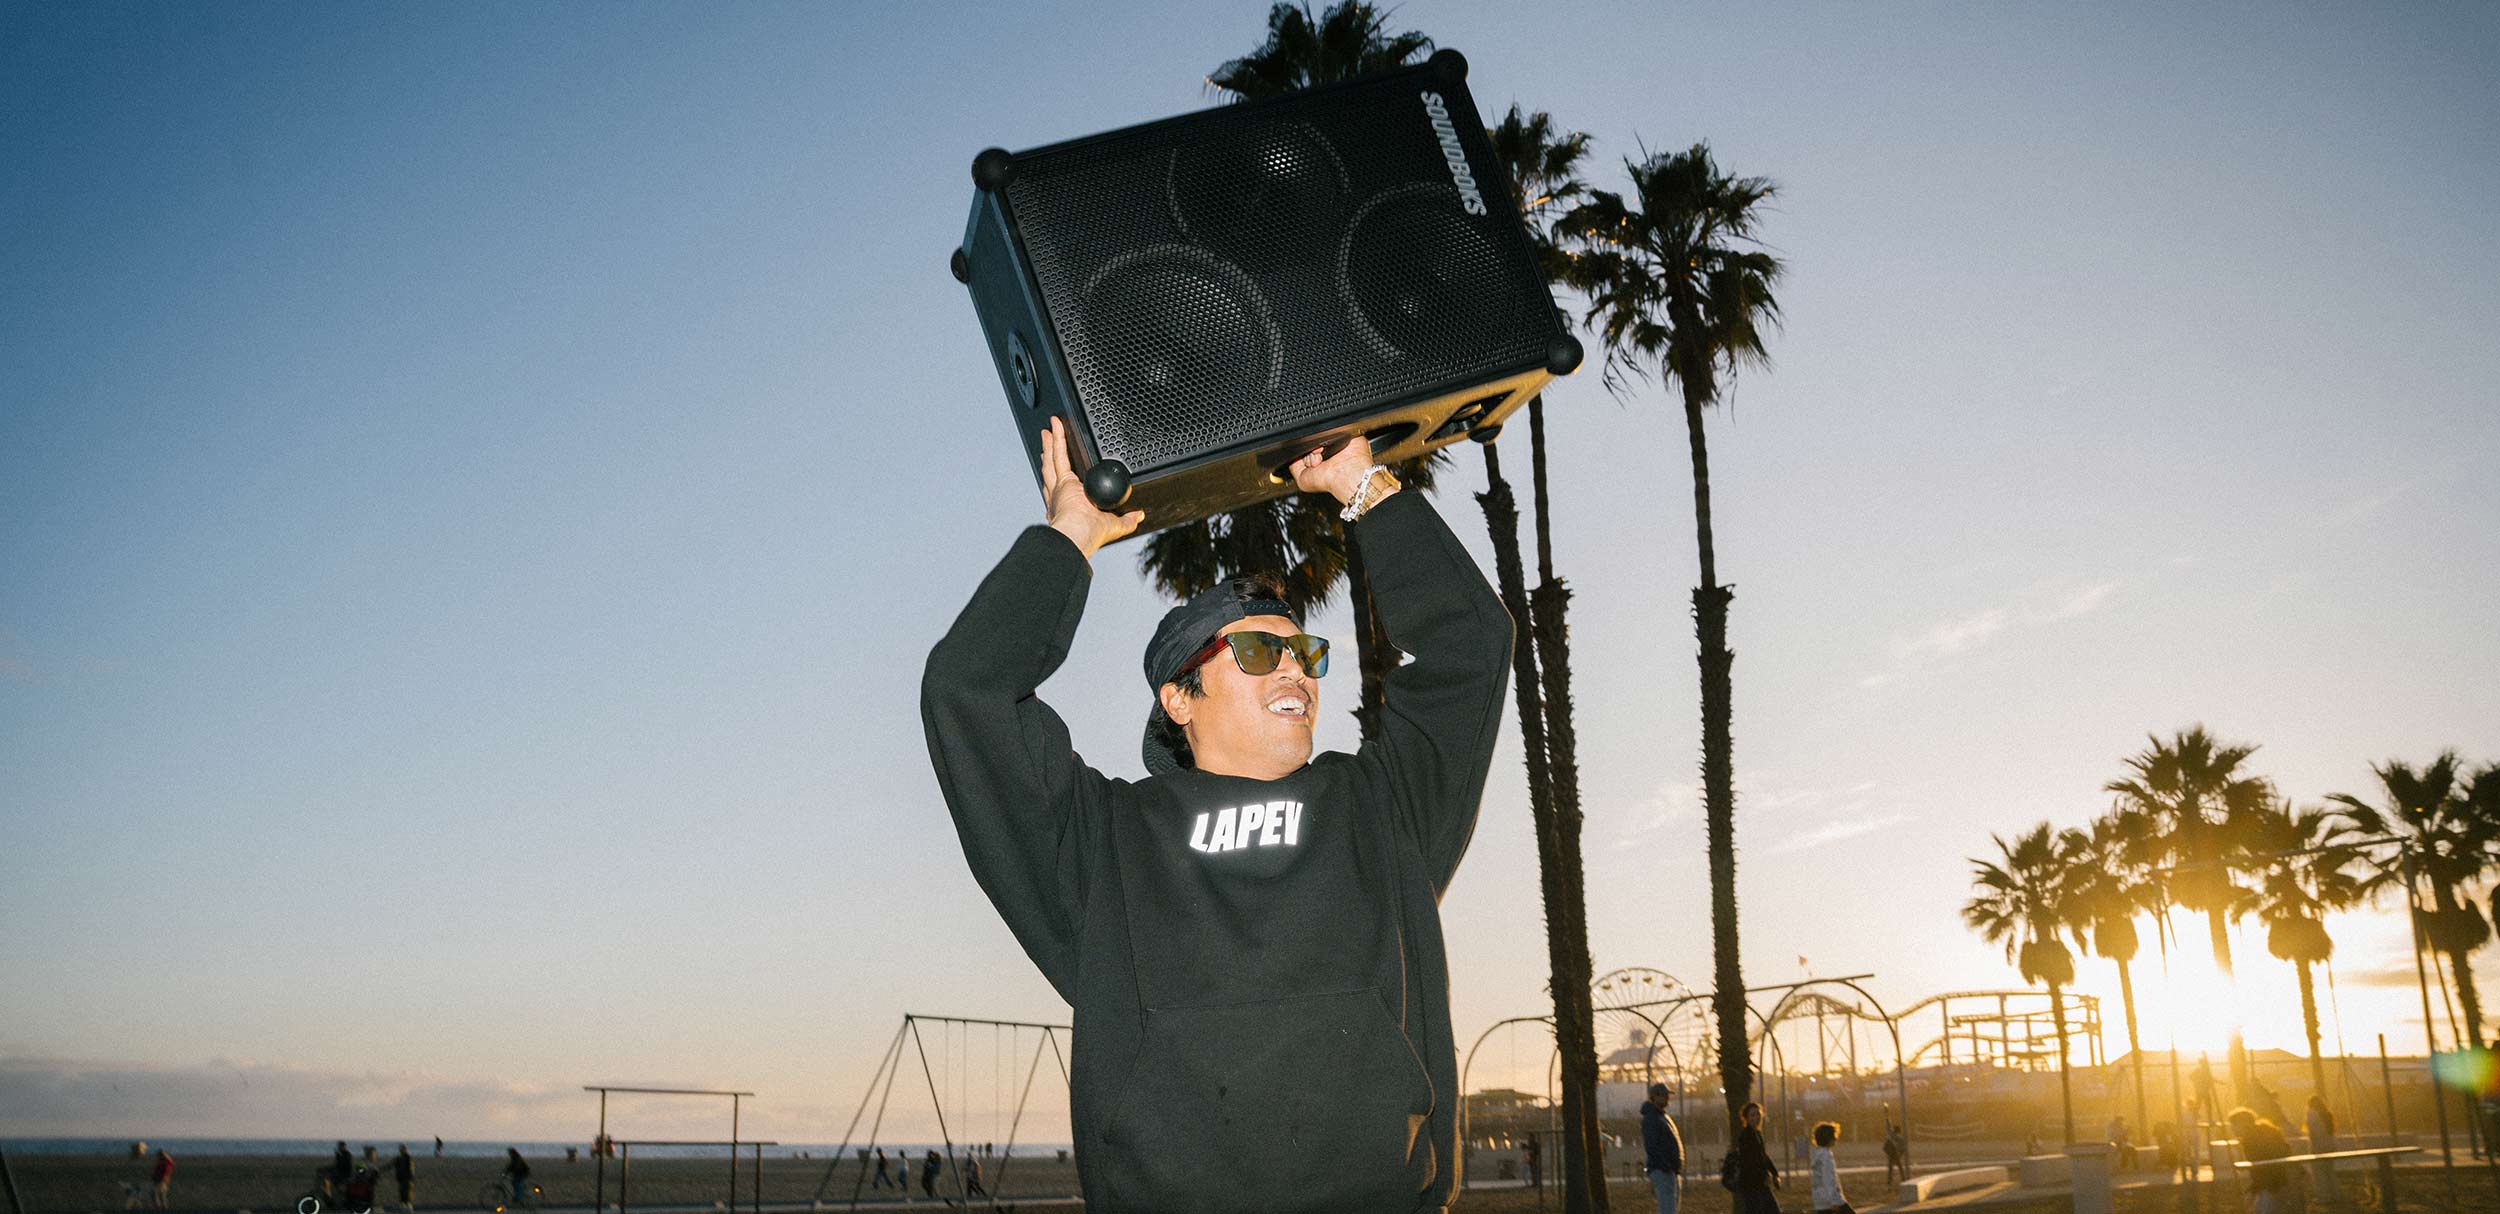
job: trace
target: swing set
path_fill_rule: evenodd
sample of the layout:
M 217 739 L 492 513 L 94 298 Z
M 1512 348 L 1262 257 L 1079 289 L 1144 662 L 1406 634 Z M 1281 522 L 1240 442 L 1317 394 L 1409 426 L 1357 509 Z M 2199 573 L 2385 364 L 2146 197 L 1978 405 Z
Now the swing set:
M 878 1148 L 898 1082 L 907 1091 L 926 1091 L 953 1192 L 940 1195 L 968 1209 L 976 1195 L 997 1210 L 1014 1157 L 1013 1152 L 1045 1053 L 1056 1062 L 1064 1098 L 1070 1073 L 1061 1040 L 1073 1032 L 1069 1026 L 906 1013 L 816 1191 L 815 1202 L 823 1205 L 872 1101 L 877 1108 L 866 1139 L 857 1146 L 859 1168 L 848 1202 L 856 1210 L 869 1182 L 868 1155 Z M 986 1112 L 998 1167 L 977 1192 L 958 1152 L 958 1133 L 970 1137 Z M 975 1108 L 976 1036 L 987 1028 L 991 1046 L 986 1064 L 990 1090 L 986 1109 Z M 1002 1097 L 1019 1062 L 1024 1072 L 1011 1111 Z M 913 1086 L 903 1079 L 907 1051 L 922 1072 L 923 1084 Z M 900 1178 L 907 1190 L 912 1169 L 906 1152 Z M 1033 1034 L 1029 1062 L 1024 1042 L 1027 1034 Z M 936 1059 L 933 1063 L 930 1037 L 935 1037 Z M 956 1116 L 948 1117 L 950 1099 Z

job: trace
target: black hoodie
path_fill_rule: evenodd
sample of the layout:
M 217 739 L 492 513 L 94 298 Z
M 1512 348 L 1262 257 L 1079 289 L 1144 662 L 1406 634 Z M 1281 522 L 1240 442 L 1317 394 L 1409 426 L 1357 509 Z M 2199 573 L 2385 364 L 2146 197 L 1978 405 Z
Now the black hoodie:
M 1436 1212 L 1455 1187 L 1457 1077 L 1438 904 L 1472 835 L 1510 667 L 1511 622 L 1499 599 L 1421 493 L 1392 495 L 1354 525 L 1386 633 L 1414 658 L 1388 675 L 1381 735 L 1353 755 L 1328 752 L 1273 782 L 1187 770 L 1138 782 L 1106 778 L 1073 754 L 1066 725 L 1034 692 L 1064 660 L 1083 609 L 1091 568 L 1072 542 L 1045 526 L 1024 531 L 929 657 L 922 710 L 935 770 L 974 876 L 1039 969 L 1075 1010 L 1070 1114 L 1083 1195 L 1095 1212 Z

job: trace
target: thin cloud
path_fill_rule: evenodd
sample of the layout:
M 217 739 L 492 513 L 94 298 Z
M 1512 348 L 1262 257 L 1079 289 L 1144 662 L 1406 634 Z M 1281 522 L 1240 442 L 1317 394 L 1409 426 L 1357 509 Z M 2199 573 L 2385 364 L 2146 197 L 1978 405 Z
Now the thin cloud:
M 1687 776 L 1663 781 L 1645 801 L 1614 817 L 1621 825 L 1611 843 L 1614 850 L 1627 850 L 1646 845 L 1653 837 L 1679 822 L 1697 817 L 1702 803 L 1702 797 L 1696 778 Z
M 2114 600 L 2127 587 L 2128 579 L 2118 578 L 2078 585 L 2071 579 L 2057 579 L 2038 584 L 2016 596 L 2010 605 L 1994 605 L 1939 622 L 1919 635 L 1891 643 L 1887 664 L 1861 676 L 1855 682 L 1860 689 L 1880 688 L 1917 669 L 1970 651 L 2027 627 L 2074 619 L 2095 612 Z
M 1912 815 L 1889 814 L 1830 822 L 1800 835 L 1793 836 L 1763 850 L 1762 855 L 1780 855 L 1822 846 L 1871 833 L 1912 820 Z
M 1921 636 L 1897 647 L 1897 655 L 1904 657 L 1953 654 L 1960 652 L 1982 641 L 2003 629 L 2008 620 L 2008 614 L 2002 608 L 1990 608 L 1965 617 L 1939 624 Z
M 2069 619 L 2086 614 L 2096 609 L 2109 600 L 2124 584 L 2123 580 L 2113 580 L 2086 587 L 2069 595 L 2050 615 L 2050 619 Z
M 2416 986 L 2417 976 L 2414 967 L 2408 962 L 2397 962 L 2378 966 L 2349 969 L 2338 967 L 2334 977 L 2338 986 L 2411 989 Z

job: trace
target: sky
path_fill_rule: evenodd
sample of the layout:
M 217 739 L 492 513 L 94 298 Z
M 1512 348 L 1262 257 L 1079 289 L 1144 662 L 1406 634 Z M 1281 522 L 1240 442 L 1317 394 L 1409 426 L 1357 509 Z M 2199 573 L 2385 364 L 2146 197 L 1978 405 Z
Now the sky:
M 1262 38 L 1260 4 L 392 6 L 10 5 L 0 11 L 0 1090 L 0 1135 L 588 1137 L 594 1082 L 750 1088 L 749 1134 L 835 1141 L 907 1013 L 1065 1023 L 1067 1014 L 973 886 L 929 769 L 914 700 L 924 654 L 1039 502 L 948 252 L 962 236 L 975 150 L 1029 147 L 1215 104 L 1202 76 Z M 2500 189 L 2500 15 L 2487 6 L 1692 6 L 1407 0 L 1393 20 L 1468 53 L 1480 106 L 1537 108 L 1594 137 L 1593 183 L 1619 189 L 1624 158 L 1706 142 L 1726 169 L 1779 183 L 1762 237 L 1788 265 L 1770 369 L 1745 373 L 1709 423 L 1719 570 L 1732 585 L 1739 877 L 1747 981 L 1854 974 L 1887 1006 L 2020 980 L 1956 915 L 1992 834 L 2087 821 L 2147 737 L 2203 722 L 2300 802 L 2371 790 L 2374 761 L 2499 760 L 2500 240 L 2489 220 Z M 1593 959 L 1708 976 L 1688 460 L 1671 398 L 1652 382 L 1615 397 L 1585 372 L 1549 392 L 1556 569 L 1570 584 Z M 1542 916 L 1515 728 L 1505 726 L 1472 849 L 1443 905 L 1459 1038 L 1545 1007 Z M 1104 551 L 1076 647 L 1043 693 L 1107 774 L 1140 776 L 1137 653 L 1161 609 L 1128 544 Z M 2355 1052 L 2420 1049 L 2421 1016 L 2402 927 L 2385 911 L 2341 917 L 2332 1029 Z M 2147 1046 L 2220 1044 L 2201 925 L 2184 922 L 2175 981 L 2137 975 Z M 2244 929 L 2238 994 L 2252 1044 L 2300 1049 L 2291 975 Z M 966 1035 L 933 1062 L 994 1118 L 1020 1043 Z M 1479 459 L 1462 451 L 1436 505 L 1487 570 Z M 1323 688 L 1321 746 L 1352 748 L 1351 679 Z M 635 1108 L 634 1133 L 710 1132 L 712 1111 Z M 2080 989 L 2116 997 L 2110 966 L 2087 959 Z

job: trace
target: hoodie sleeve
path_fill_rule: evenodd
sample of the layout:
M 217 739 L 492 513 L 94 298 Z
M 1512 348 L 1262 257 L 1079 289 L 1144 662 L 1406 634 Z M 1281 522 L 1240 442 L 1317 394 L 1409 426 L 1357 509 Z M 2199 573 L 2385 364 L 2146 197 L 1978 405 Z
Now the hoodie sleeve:
M 1474 830 L 1510 671 L 1512 622 L 1498 595 L 1421 492 L 1406 490 L 1392 496 L 1356 522 L 1355 533 L 1386 634 L 1413 659 L 1387 675 L 1381 733 L 1363 750 L 1385 766 L 1393 792 L 1396 820 L 1425 857 L 1435 896 L 1445 892 Z
M 1075 756 L 1066 724 L 1035 693 L 1065 659 L 1090 586 L 1090 566 L 1070 540 L 1045 526 L 1025 529 L 930 654 L 922 683 L 921 710 L 935 774 L 975 879 L 1044 976 L 1072 1002 L 1085 879 L 1082 840 L 1090 836 L 1108 780 Z

